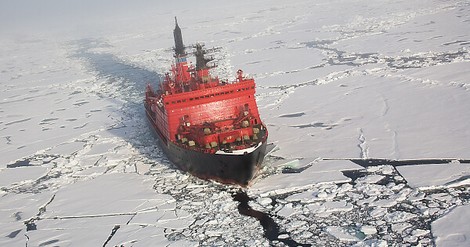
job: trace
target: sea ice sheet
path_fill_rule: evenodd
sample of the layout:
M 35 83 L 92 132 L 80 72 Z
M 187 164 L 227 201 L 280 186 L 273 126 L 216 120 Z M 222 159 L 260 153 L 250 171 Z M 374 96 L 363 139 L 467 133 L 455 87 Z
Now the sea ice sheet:
M 221 3 L 215 0 L 166 2 L 133 1 L 131 5 L 125 2 L 84 0 L 77 4 L 60 1 L 1 1 L 0 20 L 4 24 L 0 33 L 0 246 L 70 245 L 78 242 L 84 245 L 183 246 L 207 245 L 262 246 L 291 241 L 319 246 L 390 246 L 466 245 L 469 200 L 468 167 L 470 144 L 469 122 L 470 6 L 467 1 L 309 1 L 237 1 Z M 270 132 L 270 140 L 278 146 L 266 159 L 266 167 L 252 187 L 246 189 L 248 205 L 270 218 L 279 228 L 277 240 L 268 240 L 261 221 L 238 213 L 239 202 L 232 200 L 240 189 L 197 179 L 176 169 L 157 146 L 147 127 L 142 106 L 143 92 L 147 83 L 156 84 L 172 63 L 174 15 L 178 17 L 186 46 L 201 41 L 208 47 L 220 47 L 214 57 L 219 65 L 213 73 L 225 79 L 231 78 L 239 67 L 257 81 L 257 100 L 261 115 Z M 462 163 L 395 166 L 379 160 L 373 164 L 366 161 L 373 159 L 460 159 Z

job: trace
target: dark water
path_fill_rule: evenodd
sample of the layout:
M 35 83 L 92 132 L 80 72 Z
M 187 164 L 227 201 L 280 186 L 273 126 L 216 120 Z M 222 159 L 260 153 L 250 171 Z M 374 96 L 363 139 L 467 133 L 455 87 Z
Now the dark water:
M 12 164 L 9 164 L 8 163 L 7 168 L 16 168 L 21 167 L 32 166 L 29 159 L 24 159 L 26 160 L 21 160 L 16 162 Z
M 26 231 L 38 230 L 37 229 L 37 225 L 33 222 L 35 221 L 28 221 L 26 222 L 25 223 L 26 227 Z
M 240 190 L 235 194 L 233 195 L 233 199 L 239 202 L 238 209 L 239 213 L 243 215 L 253 217 L 258 219 L 264 230 L 264 237 L 271 241 L 278 241 L 283 243 L 288 246 L 312 246 L 309 244 L 302 244 L 297 242 L 289 237 L 290 238 L 279 239 L 279 235 L 284 234 L 289 234 L 286 232 L 280 232 L 280 228 L 270 216 L 269 214 L 259 211 L 252 209 L 247 203 L 252 199 L 247 196 L 246 192 Z
M 295 173 L 300 173 L 307 169 L 308 168 L 312 166 L 310 165 L 309 165 L 302 167 L 298 168 L 286 167 L 282 169 L 282 173 L 284 174 Z

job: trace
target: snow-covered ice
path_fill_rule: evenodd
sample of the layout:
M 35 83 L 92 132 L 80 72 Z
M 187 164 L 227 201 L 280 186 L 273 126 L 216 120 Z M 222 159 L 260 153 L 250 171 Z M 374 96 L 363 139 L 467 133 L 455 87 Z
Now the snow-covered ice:
M 406 179 L 409 186 L 412 187 L 420 187 L 424 188 L 429 187 L 446 187 L 468 185 L 470 184 L 470 164 L 466 163 L 459 163 L 458 161 L 445 164 L 434 164 L 414 166 L 401 166 L 397 168 L 401 175 Z
M 321 246 L 468 246 L 470 123 L 470 4 L 463 0 L 441 1 L 355 1 L 351 0 L 317 1 L 240 1 L 225 3 L 216 0 L 165 2 L 82 1 L 78 2 L 47 0 L 43 1 L 2 1 L 0 8 L 0 86 L 0 246 L 94 245 L 113 246 L 195 246 L 199 245 L 264 246 L 302 245 Z M 198 179 L 175 169 L 156 145 L 146 124 L 142 105 L 143 91 L 147 83 L 156 83 L 168 69 L 172 60 L 174 15 L 178 17 L 186 45 L 202 42 L 208 47 L 220 47 L 214 56 L 219 65 L 213 72 L 223 78 L 231 77 L 238 68 L 256 79 L 258 105 L 275 147 L 266 159 L 264 168 L 251 187 L 244 190 Z
M 468 221 L 470 218 L 469 211 L 469 204 L 464 206 L 459 206 L 452 209 L 445 217 L 438 219 L 432 223 L 432 227 L 434 234 L 436 238 L 436 244 L 439 246 L 464 246 L 468 244 L 470 233 L 468 226 Z

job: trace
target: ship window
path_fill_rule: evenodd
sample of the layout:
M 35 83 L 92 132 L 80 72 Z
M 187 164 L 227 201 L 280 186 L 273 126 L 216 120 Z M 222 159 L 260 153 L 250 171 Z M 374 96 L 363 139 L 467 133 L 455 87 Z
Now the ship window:
M 194 98 L 190 98 L 190 101 L 194 100 L 192 99 Z
M 205 95 L 205 98 L 209 98 L 209 95 Z
M 183 99 L 182 102 L 186 102 L 186 99 Z
M 198 98 L 200 97 L 195 97 L 196 100 L 200 99 Z
M 175 101 L 170 102 L 173 104 L 175 104 Z
M 177 100 L 177 103 L 181 103 L 181 100 Z

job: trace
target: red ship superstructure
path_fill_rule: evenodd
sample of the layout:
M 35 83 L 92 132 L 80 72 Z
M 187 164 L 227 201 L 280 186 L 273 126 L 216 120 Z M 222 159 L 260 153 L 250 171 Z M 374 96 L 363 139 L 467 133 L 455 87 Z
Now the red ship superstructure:
M 260 118 L 255 98 L 255 84 L 254 79 L 245 77 L 242 71 L 238 70 L 236 79 L 231 82 L 224 82 L 215 77 L 211 77 L 209 63 L 212 59 L 205 57 L 206 51 L 201 44 L 195 45 L 196 66 L 188 62 L 184 47 L 180 28 L 177 23 L 174 31 L 175 47 L 175 63 L 155 91 L 149 84 L 146 90 L 145 107 L 148 119 L 161 142 L 162 147 L 170 160 L 180 168 L 202 178 L 215 180 L 225 183 L 234 183 L 246 186 L 260 168 L 265 155 L 268 132 Z

